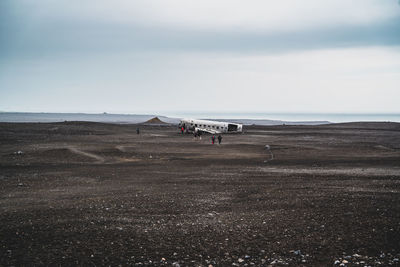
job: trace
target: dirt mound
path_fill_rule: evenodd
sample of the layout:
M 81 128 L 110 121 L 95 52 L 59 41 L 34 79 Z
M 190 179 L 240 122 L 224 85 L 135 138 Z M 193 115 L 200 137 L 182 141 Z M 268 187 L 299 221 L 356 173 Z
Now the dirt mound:
M 166 124 L 166 123 L 162 121 L 157 117 L 155 117 L 143 123 L 150 124 Z

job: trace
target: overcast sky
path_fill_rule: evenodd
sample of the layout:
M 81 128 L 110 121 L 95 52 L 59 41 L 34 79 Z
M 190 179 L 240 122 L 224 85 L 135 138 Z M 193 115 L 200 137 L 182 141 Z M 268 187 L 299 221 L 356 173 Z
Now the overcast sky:
M 389 112 L 400 112 L 400 5 L 398 0 L 281 0 L 277 1 L 257 0 L 203 0 L 199 1 L 183 0 L 0 0 L 0 111 L 145 113 L 192 112 Z

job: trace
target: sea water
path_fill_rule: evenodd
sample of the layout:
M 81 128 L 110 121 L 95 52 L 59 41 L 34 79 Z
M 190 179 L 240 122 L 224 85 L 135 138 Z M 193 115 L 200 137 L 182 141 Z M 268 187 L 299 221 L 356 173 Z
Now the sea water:
M 296 122 L 300 121 L 304 122 L 309 121 L 328 121 L 334 123 L 368 121 L 373 121 L 400 122 L 400 113 L 259 113 L 233 112 L 229 113 L 207 112 L 178 112 L 166 114 L 168 116 L 176 117 L 195 118 L 224 119 L 242 119 L 265 120 L 275 120 Z

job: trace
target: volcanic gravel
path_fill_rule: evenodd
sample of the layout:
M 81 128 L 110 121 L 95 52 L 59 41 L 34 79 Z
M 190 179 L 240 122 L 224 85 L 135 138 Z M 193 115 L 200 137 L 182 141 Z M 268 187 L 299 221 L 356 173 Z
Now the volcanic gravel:
M 314 126 L 246 126 L 243 134 L 223 135 L 222 145 L 211 145 L 210 135 L 203 135 L 201 141 L 188 134 L 181 134 L 175 125 L 122 125 L 81 122 L 59 123 L 0 123 L 0 266 L 128 266 L 379 266 L 400 266 L 400 123 L 355 123 Z M 136 134 L 136 127 L 140 127 L 140 134 Z

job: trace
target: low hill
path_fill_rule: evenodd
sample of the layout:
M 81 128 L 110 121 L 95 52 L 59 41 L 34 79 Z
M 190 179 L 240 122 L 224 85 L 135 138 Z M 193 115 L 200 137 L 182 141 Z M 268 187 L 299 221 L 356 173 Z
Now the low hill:
M 154 117 L 154 118 L 147 120 L 149 121 L 143 122 L 146 124 L 166 124 L 165 122 L 161 121 L 158 117 Z

